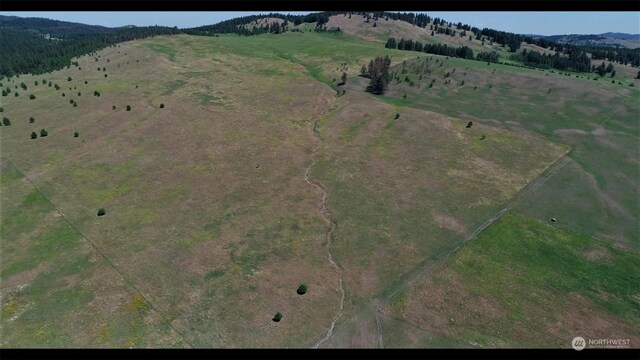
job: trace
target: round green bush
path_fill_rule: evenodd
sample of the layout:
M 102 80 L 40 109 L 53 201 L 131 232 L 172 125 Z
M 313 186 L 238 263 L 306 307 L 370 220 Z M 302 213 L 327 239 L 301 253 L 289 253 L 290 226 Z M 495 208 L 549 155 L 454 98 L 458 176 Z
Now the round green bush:
M 306 294 L 308 290 L 308 286 L 305 284 L 301 284 L 296 291 L 298 295 L 302 295 Z
M 272 320 L 275 322 L 277 322 L 281 321 L 281 320 L 283 316 L 280 312 L 277 312 L 274 316 Z

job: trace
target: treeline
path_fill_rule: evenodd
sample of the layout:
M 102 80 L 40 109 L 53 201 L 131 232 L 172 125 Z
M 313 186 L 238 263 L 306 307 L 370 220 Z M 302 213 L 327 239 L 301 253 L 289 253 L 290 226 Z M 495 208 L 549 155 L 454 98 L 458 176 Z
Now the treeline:
M 390 37 L 385 45 L 386 49 L 387 48 L 412 51 L 416 51 L 439 55 L 469 59 L 475 59 L 472 49 L 466 46 L 458 47 L 447 46 L 446 44 L 438 44 L 426 43 L 424 44 L 418 41 L 401 39 L 397 41 L 392 37 Z
M 526 66 L 541 68 L 554 68 L 560 70 L 570 70 L 582 72 L 588 72 L 593 70 L 591 66 L 591 61 L 585 52 L 580 50 L 574 49 L 566 56 L 562 56 L 557 52 L 553 56 L 549 54 L 545 55 L 535 51 L 525 49 L 520 53 L 511 55 L 510 59 L 522 62 Z M 474 56 L 473 50 L 466 46 L 458 47 L 452 47 L 445 44 L 422 43 L 418 41 L 402 39 L 398 41 L 392 37 L 387 40 L 385 48 L 423 52 L 438 55 L 477 60 L 495 63 L 499 63 L 499 56 L 495 51 L 489 52 L 482 52 Z
M 640 48 L 633 49 L 625 48 L 613 48 L 597 46 L 587 46 L 581 45 L 580 47 L 591 54 L 591 59 L 596 60 L 607 60 L 621 64 L 628 64 L 635 67 L 640 67 Z
M 541 68 L 554 68 L 560 70 L 571 70 L 581 72 L 588 72 L 592 71 L 591 60 L 584 51 L 577 49 L 571 49 L 567 56 L 561 56 L 559 52 L 555 52 L 554 56 L 550 54 L 545 55 L 536 51 L 524 49 L 520 54 L 514 54 L 509 57 L 513 60 L 522 62 L 526 66 Z
M 177 28 L 154 26 L 150 27 L 142 27 L 122 28 L 106 34 L 93 34 L 67 35 L 64 40 L 45 39 L 42 35 L 9 28 L 0 28 L 0 75 L 9 77 L 16 74 L 27 73 L 40 74 L 50 72 L 70 65 L 72 58 L 84 55 L 115 44 L 121 42 L 162 35 L 171 35 L 181 33 Z
M 336 12 L 320 12 L 303 15 L 285 15 L 277 13 L 272 13 L 266 14 L 245 16 L 223 21 L 216 24 L 203 26 L 184 30 L 185 33 L 195 35 L 231 34 L 246 35 L 256 35 L 267 32 L 276 33 L 274 28 L 264 31 L 263 27 L 258 27 L 254 26 L 251 30 L 246 25 L 264 18 L 272 18 L 281 19 L 296 26 L 305 23 L 317 23 L 315 28 L 319 31 L 328 30 L 325 25 L 328 21 L 330 16 L 339 14 Z

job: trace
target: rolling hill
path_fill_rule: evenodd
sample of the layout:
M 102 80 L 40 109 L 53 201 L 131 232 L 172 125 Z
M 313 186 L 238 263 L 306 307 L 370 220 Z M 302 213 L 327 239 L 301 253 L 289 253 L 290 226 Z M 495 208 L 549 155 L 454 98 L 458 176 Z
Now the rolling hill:
M 391 347 L 568 347 L 577 330 L 586 336 L 629 338 L 637 346 L 640 245 L 640 217 L 638 91 L 637 67 L 615 63 L 616 76 L 528 67 L 509 58 L 509 48 L 469 32 L 465 36 L 430 33 L 431 21 L 418 26 L 399 19 L 353 14 L 332 14 L 318 21 L 286 20 L 271 14 L 268 18 L 236 20 L 241 26 L 264 27 L 278 21 L 278 29 L 247 36 L 225 31 L 237 23 L 115 42 L 71 59 L 70 66 L 37 74 L 16 74 L 0 79 L 2 116 L 0 177 L 1 305 L 0 347 L 216 348 Z M 389 36 L 501 54 L 500 63 L 384 47 Z M 389 56 L 388 83 L 382 96 L 365 91 L 371 81 L 361 70 L 379 56 Z

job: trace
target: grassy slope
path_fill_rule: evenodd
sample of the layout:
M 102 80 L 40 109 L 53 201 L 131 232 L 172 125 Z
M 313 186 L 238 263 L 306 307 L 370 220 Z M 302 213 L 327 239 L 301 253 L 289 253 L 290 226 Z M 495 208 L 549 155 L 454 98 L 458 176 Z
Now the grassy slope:
M 166 324 L 137 291 L 96 252 L 77 230 L 71 227 L 55 210 L 50 202 L 31 186 L 9 161 L 2 159 L 0 185 L 3 189 L 0 200 L 2 204 L 0 235 L 2 239 L 2 312 L 0 316 L 2 347 L 64 347 L 72 345 L 86 347 L 104 346 L 109 347 L 163 347 L 184 346 L 181 336 Z
M 322 242 L 325 226 L 316 209 L 320 195 L 302 179 L 311 151 L 310 119 L 331 101 L 334 93 L 308 75 L 305 68 L 267 52 L 249 51 L 250 44 L 236 44 L 237 38 L 199 38 L 183 36 L 149 39 L 104 50 L 97 62 L 91 56 L 80 59 L 80 67 L 36 77 L 22 76 L 14 81 L 29 83 L 29 91 L 16 98 L 3 98 L 4 114 L 13 120 L 11 127 L 2 127 L 2 156 L 11 159 L 112 262 L 121 270 L 178 331 L 186 333 L 188 342 L 195 346 L 298 346 L 310 343 L 326 328 L 339 298 L 333 290 L 337 280 L 327 261 Z M 66 345 L 91 344 L 99 329 L 86 332 Z M 53 87 L 31 85 L 44 77 L 64 87 L 57 93 Z M 312 290 L 303 299 L 294 294 L 296 287 L 306 281 Z M 9 266 L 22 255 L 3 252 L 3 266 Z M 47 128 L 49 137 L 29 140 L 31 131 Z M 120 333 L 112 333 L 107 345 L 125 343 Z M 276 328 L 270 319 L 277 310 L 286 315 Z M 15 331 L 26 324 L 17 319 L 6 330 Z M 107 208 L 107 216 L 98 219 L 94 214 L 99 207 Z M 109 288 L 98 289 L 96 298 L 106 298 Z M 37 277 L 32 281 L 46 291 L 48 286 Z M 47 318 L 39 318 L 42 326 L 54 326 Z M 76 109 L 68 103 L 70 97 L 78 101 Z M 38 99 L 30 101 L 26 94 L 33 92 Z M 107 67 L 107 78 L 96 67 Z M 33 125 L 26 121 L 31 115 L 37 120 Z M 73 314 L 74 309 L 67 309 L 60 316 Z M 71 136 L 76 129 L 81 133 L 79 139 Z M 128 103 L 133 107 L 130 112 L 123 110 Z M 70 323 L 61 328 L 74 331 Z M 101 93 L 101 97 L 92 96 L 95 89 Z M 70 259 L 81 255 L 70 251 Z
M 637 120 L 637 100 L 640 94 L 637 88 L 586 78 L 512 67 L 465 60 L 423 55 L 406 63 L 404 75 L 401 64 L 394 69 L 401 82 L 393 81 L 386 99 L 392 104 L 422 108 L 465 119 L 504 127 L 516 131 L 538 134 L 548 140 L 571 145 L 573 149 L 570 155 L 573 162 L 559 174 L 521 203 L 519 211 L 543 220 L 556 216 L 562 225 L 579 232 L 614 240 L 636 249 L 640 248 L 640 205 L 637 201 L 640 189 L 636 180 L 640 177 L 640 155 L 636 146 L 640 138 L 640 125 Z M 414 87 L 403 81 L 406 77 L 415 82 Z M 428 86 L 434 79 L 433 88 Z
M 640 257 L 638 253 L 619 250 L 604 241 L 580 235 L 517 214 L 508 214 L 500 219 L 436 270 L 432 275 L 417 282 L 410 291 L 395 298 L 383 313 L 383 331 L 393 334 L 385 339 L 385 345 L 390 347 L 419 346 L 438 346 L 444 341 L 455 341 L 461 346 L 504 347 L 569 347 L 574 335 L 589 338 L 630 338 L 632 346 L 637 346 L 640 336 L 637 325 L 640 321 L 640 310 L 637 297 L 640 290 Z
M 33 91 L 39 98 L 30 103 L 22 90 L 19 98 L 1 98 L 13 126 L 1 129 L 3 155 L 13 160 L 89 238 L 94 239 L 157 307 L 196 346 L 305 346 L 317 338 L 334 313 L 338 299 L 334 290 L 337 279 L 327 263 L 322 242 L 324 227 L 316 209 L 319 195 L 302 181 L 301 175 L 310 158 L 309 119 L 332 104 L 330 89 L 313 81 L 311 76 L 330 86 L 345 69 L 353 81 L 361 66 L 375 55 L 389 54 L 395 63 L 415 57 L 416 53 L 388 50 L 352 37 L 309 32 L 251 37 L 222 36 L 218 39 L 183 36 L 148 39 L 105 50 L 96 65 L 93 58 L 82 59 L 82 72 L 74 68 L 43 76 L 64 86 L 60 92 L 41 86 Z M 353 306 L 365 300 L 360 294 L 377 294 L 424 258 L 429 259 L 450 248 L 462 229 L 469 229 L 534 176 L 540 170 L 557 155 L 549 143 L 486 126 L 475 126 L 471 137 L 465 134 L 462 121 L 402 107 L 415 106 L 454 114 L 449 106 L 441 108 L 392 99 L 388 105 L 363 94 L 357 80 L 335 110 L 322 120 L 323 154 L 314 174 L 330 186 L 329 206 L 339 224 L 334 245 L 352 280 L 347 290 Z M 433 192 L 428 185 L 443 185 L 444 179 L 455 182 L 476 182 L 476 188 L 454 187 L 453 202 L 446 191 Z M 73 75 L 72 84 L 83 91 L 79 108 L 70 108 L 66 77 Z M 311 298 L 303 302 L 290 291 L 301 281 L 311 282 Z M 48 139 L 28 140 L 29 131 L 45 127 L 51 131 Z M 502 172 L 519 163 L 518 171 L 496 179 L 483 178 L 487 173 Z M 377 224 L 379 253 L 370 245 L 371 222 Z M 284 311 L 285 319 L 276 327 L 268 320 L 276 310 Z M 97 207 L 106 206 L 109 216 L 96 222 L 94 212 Z M 76 128 L 81 134 L 82 145 L 69 141 Z M 96 70 L 97 65 L 108 67 L 109 78 Z M 385 168 L 401 171 L 376 178 Z M 391 122 L 394 112 L 402 112 L 401 122 Z M 33 83 L 34 78 L 25 76 L 15 81 Z M 121 111 L 128 102 L 133 105 L 132 113 Z M 95 88 L 103 94 L 100 98 L 89 97 Z M 459 171 L 449 174 L 442 172 L 448 165 Z M 28 116 L 36 116 L 36 125 L 27 125 Z M 406 255 L 403 263 L 394 260 L 394 255 Z M 476 200 L 477 206 L 466 208 L 467 200 Z M 490 135 L 480 142 L 477 131 Z M 421 237 L 425 232 L 433 235 L 426 242 Z M 441 144 L 441 154 L 429 145 Z M 509 72 L 522 72 L 520 68 L 509 67 Z M 448 96 L 437 101 L 447 106 Z M 416 134 L 427 133 L 428 142 Z M 159 102 L 168 106 L 159 112 Z M 397 195 L 407 203 L 397 203 Z M 371 110 L 369 117 L 359 115 Z

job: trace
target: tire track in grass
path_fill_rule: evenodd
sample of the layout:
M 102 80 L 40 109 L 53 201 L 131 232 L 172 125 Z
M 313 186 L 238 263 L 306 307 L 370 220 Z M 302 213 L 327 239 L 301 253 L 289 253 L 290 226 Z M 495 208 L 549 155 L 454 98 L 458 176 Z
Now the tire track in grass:
M 392 299 L 402 291 L 405 290 L 417 280 L 428 275 L 443 262 L 469 242 L 477 237 L 477 235 L 496 221 L 503 215 L 514 207 L 524 197 L 544 184 L 550 178 L 558 172 L 571 161 L 568 151 L 559 158 L 536 178 L 528 184 L 517 194 L 506 202 L 503 208 L 492 215 L 484 222 L 477 227 L 471 234 L 464 238 L 454 247 L 442 255 L 434 262 L 427 263 L 419 268 L 415 272 L 400 283 L 395 286 L 396 289 L 386 298 L 379 298 L 374 304 L 375 319 L 377 324 L 377 334 L 379 346 L 383 348 L 383 337 L 379 314 L 382 312 L 384 306 L 390 303 Z
M 107 263 L 124 281 L 134 292 L 141 296 L 151 309 L 155 311 L 163 322 L 177 334 L 181 337 L 184 342 L 192 348 L 195 346 L 187 339 L 184 333 L 181 332 L 176 329 L 167 318 L 138 288 L 131 279 L 128 278 L 104 253 L 75 226 L 71 222 L 41 190 L 8 158 L 4 157 L 4 158 L 33 188 L 43 198 L 48 202 L 58 216 L 86 242 L 98 255 L 104 259 Z

